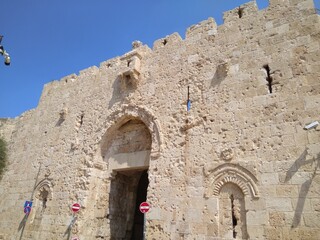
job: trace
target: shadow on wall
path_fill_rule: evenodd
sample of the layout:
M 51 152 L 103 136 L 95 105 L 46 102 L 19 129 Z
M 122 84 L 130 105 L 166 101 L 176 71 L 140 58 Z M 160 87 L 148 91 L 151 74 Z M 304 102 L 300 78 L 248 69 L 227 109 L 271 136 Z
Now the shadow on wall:
M 27 214 L 25 214 L 25 215 L 21 221 L 18 228 L 18 233 L 21 229 L 21 232 L 19 240 L 21 240 L 23 236 L 23 234 L 27 220 L 29 215 Z
M 72 220 L 71 221 L 64 234 L 64 237 L 67 236 L 66 239 L 69 240 L 71 235 L 72 229 L 73 226 L 77 219 L 77 216 L 73 216 Z
M 28 220 L 29 214 L 25 214 L 19 225 L 18 229 L 18 233 L 21 229 L 21 232 L 19 240 L 21 240 L 23 236 L 24 231 L 27 220 Z M 37 187 L 37 184 L 39 176 L 41 169 L 41 165 L 40 163 L 39 167 L 36 177 L 34 186 L 32 192 L 30 200 L 33 201 L 33 197 Z
M 312 164 L 313 162 L 316 164 L 313 172 L 310 178 L 311 179 L 306 180 L 301 186 L 299 193 L 298 199 L 291 227 L 295 228 L 300 224 L 301 218 L 303 212 L 305 201 L 313 180 L 320 165 L 320 152 L 315 159 L 307 160 L 306 159 L 308 153 L 307 149 L 305 149 L 298 159 L 297 159 L 287 172 L 286 174 L 285 183 L 287 183 L 295 174 L 300 168 L 302 166 L 308 164 Z
M 132 94 L 135 90 L 135 86 L 131 83 L 130 79 L 124 78 L 122 76 L 118 76 L 115 80 L 112 86 L 113 90 L 111 99 L 109 103 L 109 109 L 112 108 L 113 105 L 118 102 L 124 102 L 130 94 Z
M 120 76 L 118 76 L 113 83 L 112 88 L 113 88 L 111 100 L 109 102 L 109 109 L 117 102 L 121 101 L 121 97 L 120 80 Z

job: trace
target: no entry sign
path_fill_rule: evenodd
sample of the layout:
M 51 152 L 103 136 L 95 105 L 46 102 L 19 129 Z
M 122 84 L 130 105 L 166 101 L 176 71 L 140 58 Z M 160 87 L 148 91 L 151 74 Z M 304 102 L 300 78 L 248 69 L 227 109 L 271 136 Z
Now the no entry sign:
M 142 213 L 146 213 L 150 210 L 150 206 L 149 203 L 145 202 L 142 202 L 139 207 L 140 212 Z
M 24 212 L 25 214 L 29 214 L 31 210 L 31 207 L 28 206 L 24 208 Z
M 24 208 L 24 212 L 25 214 L 29 214 L 31 211 L 32 203 L 34 202 L 30 201 L 25 201 Z
M 74 213 L 76 213 L 80 210 L 81 206 L 79 203 L 74 203 L 71 208 Z

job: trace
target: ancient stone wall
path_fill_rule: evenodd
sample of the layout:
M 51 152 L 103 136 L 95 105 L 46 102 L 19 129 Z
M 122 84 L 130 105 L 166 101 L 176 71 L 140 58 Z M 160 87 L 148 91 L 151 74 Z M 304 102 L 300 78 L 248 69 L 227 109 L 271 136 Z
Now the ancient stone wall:
M 9 142 L 9 166 L 0 184 L 0 239 L 70 239 L 73 235 L 83 239 L 128 239 L 141 233 L 141 218 L 136 213 L 137 203 L 145 198 L 153 207 L 146 215 L 146 239 L 320 239 L 320 174 L 320 126 L 307 129 L 303 128 L 308 124 L 319 120 L 320 93 L 320 17 L 316 13 L 312 0 L 270 0 L 270 7 L 259 11 L 254 1 L 224 13 L 224 24 L 218 26 L 211 18 L 188 28 L 184 40 L 176 33 L 155 41 L 152 49 L 136 41 L 131 52 L 104 62 L 98 67 L 92 67 L 45 85 L 37 108 L 13 120 L 1 120 L 0 133 Z M 25 200 L 32 200 L 34 205 L 29 216 L 22 213 Z M 69 206 L 78 201 L 83 206 L 75 218 Z M 148 181 L 140 181 L 147 171 Z M 187 111 L 188 96 L 192 107 Z

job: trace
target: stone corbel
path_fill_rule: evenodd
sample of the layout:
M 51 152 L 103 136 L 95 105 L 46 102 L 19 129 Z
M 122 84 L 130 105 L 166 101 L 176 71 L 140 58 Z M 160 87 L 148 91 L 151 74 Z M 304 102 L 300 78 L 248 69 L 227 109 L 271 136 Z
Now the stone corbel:
M 121 71 L 119 75 L 120 77 L 122 90 L 130 89 L 135 88 L 137 87 L 139 80 L 141 68 L 141 57 L 139 53 L 135 51 L 132 51 L 120 59 L 124 62 L 125 62 L 126 66 Z

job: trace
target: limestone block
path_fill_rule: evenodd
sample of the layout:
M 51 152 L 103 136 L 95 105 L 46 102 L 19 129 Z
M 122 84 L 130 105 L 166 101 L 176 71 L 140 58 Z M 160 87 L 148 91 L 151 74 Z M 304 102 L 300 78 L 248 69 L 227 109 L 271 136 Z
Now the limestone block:
M 240 18 L 249 16 L 257 13 L 258 9 L 255 1 L 251 1 L 251 2 L 241 5 L 240 7 L 226 12 L 224 12 L 223 17 L 224 23 L 227 23 L 231 21 L 236 21 L 237 19 L 239 20 Z
M 311 212 L 313 213 L 304 213 L 303 216 L 306 227 L 316 228 L 318 229 L 320 228 L 320 224 L 319 221 L 315 220 L 319 217 L 320 213 L 316 212 L 317 213 Z
M 109 164 L 108 169 L 111 170 L 124 170 L 130 168 L 135 169 L 139 168 L 143 168 L 149 165 L 149 161 L 150 151 L 138 151 L 140 152 L 126 153 L 121 153 L 114 155 L 109 158 Z
M 177 222 L 177 232 L 181 233 L 186 234 L 190 233 L 190 224 L 185 222 Z
M 261 182 L 265 185 L 275 185 L 279 184 L 279 178 L 277 173 L 262 173 L 261 176 Z
M 148 215 L 148 219 L 151 220 L 164 220 L 161 217 L 161 209 L 156 207 L 152 207 L 151 211 L 150 209 L 149 211 L 147 215 Z
M 277 172 L 286 172 L 291 171 L 289 172 L 294 172 L 298 170 L 296 165 L 295 162 L 291 161 L 278 161 L 274 163 L 274 171 Z
M 272 162 L 262 161 L 260 162 L 259 163 L 259 167 L 261 172 L 270 173 L 272 173 L 274 170 L 274 163 Z
M 266 205 L 267 209 L 273 210 L 284 211 L 292 211 L 293 209 L 291 201 L 291 198 L 283 198 L 277 197 L 279 198 L 270 198 L 266 199 Z
M 281 226 L 285 225 L 285 214 L 280 212 L 270 212 L 269 215 L 269 221 L 271 226 Z
M 214 19 L 212 18 L 208 18 L 208 19 L 199 23 L 188 28 L 186 32 L 186 40 L 189 40 L 195 37 L 195 36 L 199 36 L 203 34 L 211 35 L 215 35 L 217 31 L 217 25 Z
M 314 130 L 310 131 L 309 131 L 307 136 L 308 138 L 308 142 L 311 144 L 315 144 L 320 142 L 320 131 Z M 320 127 L 317 127 L 317 129 L 319 128 L 320 130 Z
M 250 234 L 250 239 L 258 239 L 263 238 L 265 237 L 264 232 L 264 231 L 263 227 L 259 226 L 247 226 L 247 229 Z
M 207 226 L 207 235 L 210 236 L 214 236 L 214 237 L 218 236 L 218 224 L 216 223 L 208 223 Z
M 199 59 L 199 55 L 197 54 L 193 55 L 188 56 L 188 63 L 190 63 L 197 62 Z
M 201 223 L 202 221 L 202 211 L 198 210 L 200 209 L 194 208 L 189 208 L 186 212 L 186 220 L 191 223 Z
M 282 239 L 282 231 L 280 227 L 276 227 L 277 226 L 273 227 L 267 227 L 265 230 L 266 239 L 280 239 L 278 240 Z
M 299 190 L 297 189 L 300 188 L 296 185 L 277 185 L 276 188 L 277 196 L 282 197 L 289 197 L 294 198 L 298 196 L 299 194 L 298 195 Z
M 310 181 L 312 177 L 311 178 L 311 173 L 307 172 L 297 172 L 292 176 L 291 181 L 291 183 L 294 184 L 303 184 Z
M 257 211 L 253 210 L 252 211 L 248 211 L 246 215 L 247 221 L 247 225 L 252 226 L 259 226 L 263 225 L 267 220 L 268 222 L 268 214 L 266 210 L 261 210 Z
M 260 211 L 265 210 L 266 207 L 265 200 L 266 202 L 265 198 L 261 198 L 257 199 L 254 200 L 250 198 L 246 198 L 245 200 L 246 204 L 246 210 L 251 211 L 252 209 L 253 213 L 255 211 Z
M 180 43 L 182 40 L 181 35 L 180 37 L 179 33 L 174 33 L 170 35 L 169 35 L 164 38 L 156 40 L 153 44 L 153 50 L 159 50 L 165 47 L 172 46 L 173 46 Z

